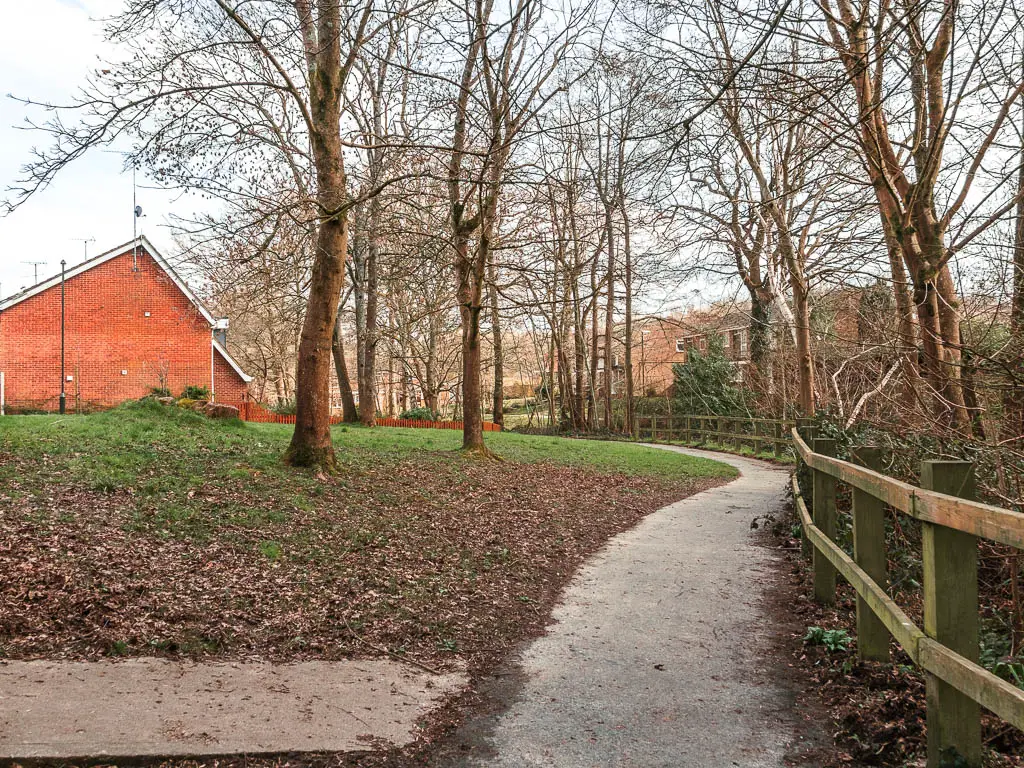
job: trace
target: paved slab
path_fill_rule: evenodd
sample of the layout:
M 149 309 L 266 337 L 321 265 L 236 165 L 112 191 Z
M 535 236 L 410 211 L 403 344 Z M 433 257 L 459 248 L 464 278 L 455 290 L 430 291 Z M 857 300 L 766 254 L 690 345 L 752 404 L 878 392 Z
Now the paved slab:
M 549 633 L 532 644 L 522 657 L 523 682 L 507 710 L 492 720 L 468 726 L 463 747 L 471 756 L 455 759 L 454 765 L 514 768 L 600 766 L 774 768 L 780 765 L 797 728 L 792 696 L 780 679 L 779 662 L 770 662 L 763 597 L 773 552 L 754 543 L 751 522 L 783 505 L 787 474 L 766 464 L 720 454 L 668 448 L 724 461 L 738 467 L 743 475 L 731 484 L 696 495 L 648 516 L 638 527 L 617 537 L 582 569 L 567 591 Z
M 414 739 L 416 720 L 446 696 L 466 684 L 463 675 L 432 675 L 393 661 L 317 662 L 286 664 L 185 664 L 157 659 L 136 659 L 114 662 L 83 663 L 34 661 L 0 663 L 0 759 L 113 757 L 252 754 L 297 751 L 348 751 L 368 749 L 381 739 L 399 746 Z

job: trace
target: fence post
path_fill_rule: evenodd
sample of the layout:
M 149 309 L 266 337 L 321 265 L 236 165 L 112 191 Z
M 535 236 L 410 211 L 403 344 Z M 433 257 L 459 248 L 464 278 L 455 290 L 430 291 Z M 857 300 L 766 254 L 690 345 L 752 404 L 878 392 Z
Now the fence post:
M 775 440 L 773 443 L 773 454 L 777 460 L 780 456 L 780 445 L 785 429 L 784 430 L 785 425 L 780 422 L 776 422 L 773 426 L 773 433 Z
M 651 417 L 651 440 L 657 442 L 657 417 L 653 415 Z
M 813 503 L 813 522 L 832 542 L 836 539 L 837 518 L 836 505 L 836 480 L 822 471 L 812 471 Z M 824 555 L 815 548 L 813 552 L 814 590 L 815 600 L 826 605 L 834 605 L 836 594 L 836 569 Z M 815 438 L 812 445 L 814 452 L 827 456 L 834 456 L 836 449 L 835 440 L 826 438 Z
M 871 494 L 859 489 L 853 488 L 853 534 L 854 556 L 856 563 L 883 589 L 887 589 L 887 566 L 884 505 L 882 501 Z M 862 660 L 889 661 L 889 633 L 882 621 L 871 609 L 862 597 L 858 596 L 856 609 L 858 655 Z M 855 461 L 866 468 L 877 471 L 881 465 L 881 451 L 875 447 L 861 447 L 855 453 Z
M 975 663 L 979 658 L 978 557 L 977 538 L 971 534 L 922 521 L 924 631 L 928 636 Z M 957 752 L 971 768 L 981 765 L 981 729 L 979 704 L 931 674 L 926 673 L 927 728 L 928 738 L 928 768 L 937 768 Z M 974 464 L 958 461 L 923 461 L 921 473 L 921 487 L 965 499 L 973 499 L 975 492 Z

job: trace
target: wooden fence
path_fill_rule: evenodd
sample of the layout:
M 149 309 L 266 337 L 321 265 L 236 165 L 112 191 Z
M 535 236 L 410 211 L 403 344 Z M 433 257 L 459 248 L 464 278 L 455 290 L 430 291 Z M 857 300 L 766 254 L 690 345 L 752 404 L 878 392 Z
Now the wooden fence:
M 680 414 L 681 415 L 637 416 L 637 437 L 643 439 L 677 441 L 688 443 L 703 443 L 712 442 L 722 446 L 737 449 L 745 445 L 751 447 L 755 453 L 761 453 L 765 446 L 769 446 L 776 457 L 780 456 L 784 450 L 790 450 L 789 429 L 794 425 L 793 421 L 739 417 L 708 416 Z
M 810 437 L 810 447 L 795 427 L 791 434 L 798 457 L 811 473 L 812 513 L 808 509 L 795 475 L 792 483 L 802 527 L 804 551 L 813 557 L 815 600 L 834 605 L 837 572 L 856 589 L 858 652 L 865 659 L 888 660 L 890 634 L 926 674 L 928 768 L 959 764 L 953 761 L 957 753 L 973 768 L 981 765 L 980 705 L 1024 731 L 1024 692 L 979 666 L 978 536 L 1024 549 L 1024 514 L 974 501 L 973 464 L 959 461 L 926 461 L 922 463 L 920 488 L 880 474 L 879 449 L 861 448 L 854 463 L 835 459 L 835 441 Z M 920 629 L 888 595 L 884 505 L 922 522 L 924 627 Z M 851 486 L 853 493 L 853 558 L 835 543 L 837 523 L 836 494 L 838 481 Z
M 240 418 L 244 421 L 262 423 L 295 424 L 295 415 L 279 414 L 269 410 L 257 403 L 250 401 L 244 401 L 237 404 Z M 391 427 L 423 428 L 463 430 L 463 421 L 434 421 L 392 418 L 376 418 L 376 426 Z M 483 431 L 488 432 L 502 431 L 500 425 L 484 421 L 483 426 Z M 331 425 L 342 423 L 341 416 L 332 416 Z

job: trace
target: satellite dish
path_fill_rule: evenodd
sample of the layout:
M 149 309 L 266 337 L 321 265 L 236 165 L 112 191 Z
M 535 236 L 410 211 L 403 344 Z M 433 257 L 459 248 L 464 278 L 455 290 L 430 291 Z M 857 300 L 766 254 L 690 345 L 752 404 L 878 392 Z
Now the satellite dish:
M 134 209 L 135 217 L 137 218 L 142 216 L 142 208 L 143 207 L 136 205 Z

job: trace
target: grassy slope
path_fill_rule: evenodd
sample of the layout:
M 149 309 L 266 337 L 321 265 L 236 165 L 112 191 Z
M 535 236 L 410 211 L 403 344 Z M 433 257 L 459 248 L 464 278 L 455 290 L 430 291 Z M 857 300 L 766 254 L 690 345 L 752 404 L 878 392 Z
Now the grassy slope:
M 125 655 L 292 659 L 375 655 L 380 648 L 440 663 L 457 656 L 479 669 L 545 625 L 550 608 L 578 565 L 609 538 L 659 507 L 735 474 L 725 465 L 629 444 L 493 434 L 487 440 L 507 461 L 466 460 L 456 450 L 461 436 L 454 431 L 336 428 L 342 473 L 327 479 L 279 463 L 291 431 L 287 426 L 213 422 L 194 414 L 147 403 L 87 417 L 13 417 L 0 419 L 0 658 Z
M 29 416 L 0 419 L 0 452 L 37 462 L 28 468 L 40 481 L 39 492 L 50 477 L 85 483 L 94 490 L 105 492 L 130 489 L 141 496 L 158 496 L 190 507 L 190 492 L 216 482 L 230 484 L 258 477 L 270 495 L 317 495 L 318 479 L 309 473 L 288 469 L 279 462 L 293 428 L 287 425 L 216 422 L 189 412 L 146 403 L 127 405 L 115 410 L 86 417 Z M 737 472 L 724 464 L 624 443 L 520 435 L 513 433 L 487 433 L 488 445 L 510 463 L 541 463 L 592 468 L 602 473 L 680 479 L 691 477 L 733 477 Z M 411 458 L 424 463 L 463 461 L 455 451 L 461 445 L 461 433 L 450 430 L 342 427 L 333 429 L 343 475 Z M 0 462 L 0 480 L 25 473 L 25 465 Z

